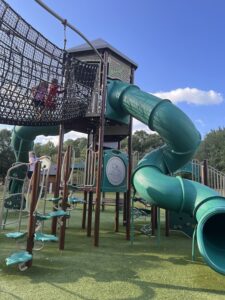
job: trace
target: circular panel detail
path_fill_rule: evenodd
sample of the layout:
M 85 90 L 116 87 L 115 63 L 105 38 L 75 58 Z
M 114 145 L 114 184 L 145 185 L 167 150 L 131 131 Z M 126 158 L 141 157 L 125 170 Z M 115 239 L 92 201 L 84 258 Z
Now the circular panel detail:
M 106 175 L 108 180 L 112 185 L 117 186 L 121 184 L 124 181 L 125 177 L 126 169 L 125 171 L 125 166 L 122 160 L 118 157 L 114 156 L 109 159 L 106 166 Z

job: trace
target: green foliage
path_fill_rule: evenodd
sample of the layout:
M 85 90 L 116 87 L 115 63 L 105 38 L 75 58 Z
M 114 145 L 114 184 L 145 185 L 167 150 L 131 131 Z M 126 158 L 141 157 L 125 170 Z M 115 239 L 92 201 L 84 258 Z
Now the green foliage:
M 196 154 L 196 158 L 201 161 L 205 159 L 207 159 L 209 164 L 210 165 L 221 171 L 225 172 L 225 128 L 221 129 L 220 127 L 218 130 L 213 130 L 209 133 L 208 133 L 203 141 L 200 146 Z
M 136 131 L 133 135 L 133 139 L 132 143 L 133 147 L 133 151 L 137 151 L 142 155 L 147 152 L 149 152 L 163 145 L 164 144 L 163 140 L 159 135 L 155 134 L 149 134 L 143 130 L 139 130 L 141 131 Z
M 2 129 L 4 130 L 0 130 L 0 175 L 4 180 L 5 174 L 6 176 L 7 171 L 15 161 L 15 157 L 10 145 L 11 141 L 11 131 L 6 129 Z
M 42 157 L 40 156 L 46 155 L 51 157 L 53 161 L 57 161 L 55 160 L 57 153 L 57 148 L 54 144 L 54 143 L 50 141 L 45 144 L 37 143 L 34 146 L 34 150 L 36 154 L 37 157 Z
M 80 158 L 85 158 L 86 154 L 87 140 L 86 138 L 82 137 L 83 138 L 78 138 L 75 140 L 70 139 L 64 142 L 64 147 L 63 145 L 64 152 L 69 144 L 70 145 L 71 145 L 75 151 L 75 154 L 76 158 L 82 157 Z

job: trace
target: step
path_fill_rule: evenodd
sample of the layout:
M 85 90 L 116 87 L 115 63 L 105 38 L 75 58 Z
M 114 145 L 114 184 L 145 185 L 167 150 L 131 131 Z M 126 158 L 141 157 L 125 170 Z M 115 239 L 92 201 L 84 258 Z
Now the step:
M 53 211 L 47 214 L 51 217 L 58 217 L 65 216 L 69 216 L 69 213 L 63 210 L 56 210 L 58 211 Z
M 56 241 L 54 242 L 58 241 L 58 237 L 55 236 L 55 235 L 40 233 L 35 233 L 35 240 L 38 241 L 44 242 L 51 241 Z
M 43 221 L 51 219 L 51 216 L 47 215 L 49 214 L 42 215 L 44 214 L 37 213 L 36 215 L 36 219 L 40 221 Z
M 75 197 L 69 197 L 68 200 L 69 203 L 72 204 L 77 204 L 75 203 L 82 204 L 87 202 L 83 200 L 83 199 Z
M 26 234 L 26 232 L 10 232 L 4 235 L 8 238 L 17 239 L 24 237 Z
M 9 266 L 16 264 L 19 264 L 24 263 L 32 259 L 32 255 L 30 254 L 26 251 L 22 251 L 15 253 L 10 256 L 11 257 L 6 258 L 6 265 Z

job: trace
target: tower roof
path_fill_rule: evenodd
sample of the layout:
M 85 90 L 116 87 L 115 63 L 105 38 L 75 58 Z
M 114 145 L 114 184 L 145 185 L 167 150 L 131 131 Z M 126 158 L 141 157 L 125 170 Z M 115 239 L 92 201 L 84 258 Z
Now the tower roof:
M 134 66 L 136 68 L 138 67 L 137 63 L 136 63 L 121 52 L 115 48 L 110 44 L 104 40 L 100 38 L 99 38 L 92 41 L 91 42 L 97 50 L 101 50 L 108 49 L 124 59 Z M 67 51 L 71 53 L 78 52 L 76 53 L 88 51 L 93 51 L 89 44 L 85 43 L 78 46 L 68 49 Z

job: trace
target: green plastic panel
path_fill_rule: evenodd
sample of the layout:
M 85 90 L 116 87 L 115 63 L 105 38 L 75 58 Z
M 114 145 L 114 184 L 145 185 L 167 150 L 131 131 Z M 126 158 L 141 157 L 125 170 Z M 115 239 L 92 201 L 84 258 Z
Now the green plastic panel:
M 121 151 L 113 149 L 113 150 L 104 150 L 103 165 L 102 191 L 105 192 L 126 192 L 127 190 L 127 173 L 128 159 L 127 154 Z

